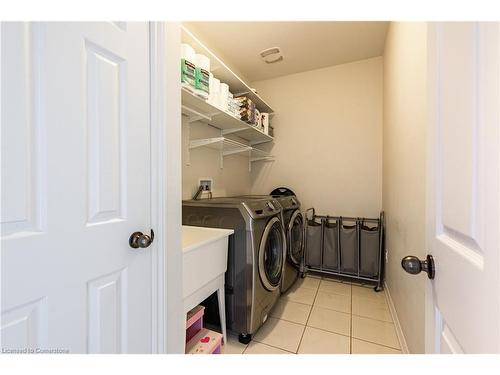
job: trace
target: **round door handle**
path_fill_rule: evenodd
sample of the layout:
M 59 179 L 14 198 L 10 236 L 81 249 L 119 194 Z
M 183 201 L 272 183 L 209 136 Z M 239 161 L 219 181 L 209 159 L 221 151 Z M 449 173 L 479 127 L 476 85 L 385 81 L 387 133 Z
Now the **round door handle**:
M 146 248 L 150 246 L 154 239 L 154 233 L 152 229 L 151 231 L 151 235 L 144 234 L 140 231 L 132 233 L 132 234 L 129 239 L 129 243 L 130 247 L 135 248 L 133 249 L 142 248 Z
M 407 272 L 411 274 L 418 274 L 423 271 L 426 272 L 429 279 L 434 279 L 435 273 L 435 266 L 434 261 L 432 255 L 428 254 L 425 261 L 422 261 L 415 256 L 407 256 L 402 259 L 401 264 L 403 269 Z

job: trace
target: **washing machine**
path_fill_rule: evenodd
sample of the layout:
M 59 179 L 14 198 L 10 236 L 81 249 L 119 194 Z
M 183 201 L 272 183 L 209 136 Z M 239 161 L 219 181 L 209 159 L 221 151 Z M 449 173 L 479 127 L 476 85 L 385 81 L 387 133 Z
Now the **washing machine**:
M 279 203 L 283 210 L 282 215 L 283 224 L 285 231 L 287 242 L 287 254 L 285 263 L 281 288 L 282 293 L 286 292 L 295 282 L 298 278 L 303 267 L 304 237 L 304 221 L 303 216 L 300 210 L 301 209 L 300 202 L 294 193 L 289 188 L 277 188 L 271 192 L 270 196 L 260 195 L 252 195 L 242 196 L 239 198 L 252 199 L 262 199 L 268 197 L 275 199 Z
M 280 205 L 276 200 L 269 197 L 259 199 L 231 198 L 218 198 L 183 201 L 182 214 L 182 223 L 186 225 L 220 228 L 233 229 L 235 233 L 229 237 L 228 265 L 225 277 L 226 325 L 228 330 L 239 335 L 240 342 L 248 343 L 253 335 L 266 320 L 270 311 L 274 306 L 279 298 L 286 258 L 286 236 L 282 221 L 282 210 Z

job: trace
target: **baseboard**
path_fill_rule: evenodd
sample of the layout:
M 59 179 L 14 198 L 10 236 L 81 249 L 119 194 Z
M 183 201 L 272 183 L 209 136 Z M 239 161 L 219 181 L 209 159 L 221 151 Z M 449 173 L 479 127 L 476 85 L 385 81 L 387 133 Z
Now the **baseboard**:
M 390 291 L 386 282 L 384 282 L 384 286 L 390 311 L 395 327 L 396 331 L 401 347 L 401 349 L 402 353 L 406 354 L 410 354 L 406 341 L 405 337 L 400 324 L 396 311 L 392 298 L 390 294 Z

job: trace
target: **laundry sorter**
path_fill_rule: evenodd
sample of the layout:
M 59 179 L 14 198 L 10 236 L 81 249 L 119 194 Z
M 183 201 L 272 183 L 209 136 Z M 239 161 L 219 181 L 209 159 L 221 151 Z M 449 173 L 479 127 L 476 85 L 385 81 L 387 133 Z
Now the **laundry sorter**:
M 304 229 L 305 233 L 305 247 L 303 265 L 303 276 L 310 271 L 339 276 L 375 284 L 374 291 L 381 291 L 383 287 L 383 269 L 384 227 L 384 212 L 381 212 L 379 218 L 368 218 L 316 215 L 313 207 L 306 211 L 306 217 Z

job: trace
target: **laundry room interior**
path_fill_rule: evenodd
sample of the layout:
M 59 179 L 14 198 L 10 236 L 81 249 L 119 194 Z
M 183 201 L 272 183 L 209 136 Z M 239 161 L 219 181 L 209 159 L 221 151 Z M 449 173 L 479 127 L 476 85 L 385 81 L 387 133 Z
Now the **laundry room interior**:
M 350 356 L 376 354 L 401 372 L 400 360 L 413 361 L 423 357 L 404 354 L 500 354 L 500 22 L 427 20 L 427 14 L 412 22 L 387 17 L 362 18 L 357 9 L 347 18 L 336 18 L 333 11 L 315 19 L 283 15 L 280 8 L 262 18 L 225 17 L 216 6 L 212 18 L 197 18 L 190 12 L 168 21 L 146 21 L 164 17 L 164 9 L 139 21 L 54 22 L 2 21 L 0 25 L 1 72 L 1 255 L 0 352 L 8 357 L 20 354 L 183 354 L 161 360 L 201 364 L 185 354 L 221 354 L 225 361 L 247 361 L 246 354 L 295 355 L 288 365 L 301 372 L 318 365 L 317 359 L 348 361 L 346 371 L 355 372 L 353 358 L 380 360 L 378 356 Z M 283 360 L 283 356 L 252 357 L 254 361 Z M 405 368 L 421 371 L 410 362 Z M 216 372 L 221 366 L 206 366 Z
M 425 277 L 406 274 L 400 262 L 408 254 L 425 260 L 425 194 L 427 90 L 427 25 L 419 22 L 372 22 L 183 22 L 181 28 L 183 241 L 202 235 L 188 232 L 190 226 L 230 229 L 224 292 L 215 287 L 199 295 L 187 316 L 204 316 L 206 331 L 223 334 L 217 351 L 227 354 L 385 354 L 424 353 Z M 204 351 L 196 340 L 200 338 L 187 329 L 187 352 Z M 264 228 L 274 216 L 282 224 L 282 233 Z M 225 308 L 221 301 L 220 294 L 225 295 Z M 224 318 L 227 328 L 219 324 Z

